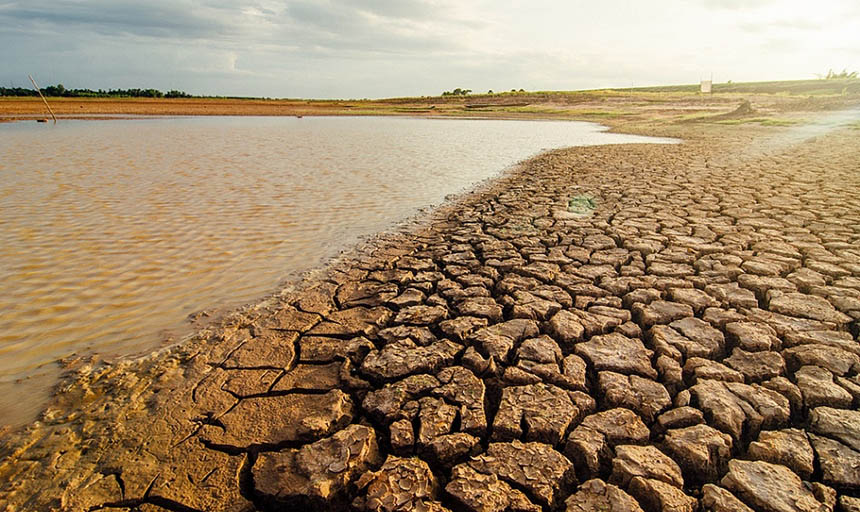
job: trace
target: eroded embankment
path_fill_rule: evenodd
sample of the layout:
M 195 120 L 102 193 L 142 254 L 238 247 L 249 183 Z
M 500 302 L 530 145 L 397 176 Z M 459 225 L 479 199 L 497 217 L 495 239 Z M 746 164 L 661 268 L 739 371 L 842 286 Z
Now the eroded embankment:
M 12 509 L 271 510 L 281 509 L 436 510 L 614 510 L 801 511 L 858 510 L 860 483 L 860 344 L 860 202 L 860 131 L 842 130 L 764 153 L 753 148 L 780 131 L 761 128 L 705 126 L 651 129 L 661 135 L 684 137 L 686 144 L 588 147 L 556 151 L 537 157 L 490 186 L 438 211 L 422 229 L 395 236 L 340 262 L 302 289 L 240 312 L 183 345 L 145 360 L 90 369 L 62 389 L 57 407 L 27 433 L 4 437 L 0 503 Z M 571 197 L 593 197 L 598 208 L 585 218 L 567 211 Z

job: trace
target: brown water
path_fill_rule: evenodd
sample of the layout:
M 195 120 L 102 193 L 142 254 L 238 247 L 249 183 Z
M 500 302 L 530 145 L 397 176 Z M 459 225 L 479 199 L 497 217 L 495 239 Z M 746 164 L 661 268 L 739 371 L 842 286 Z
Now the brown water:
M 309 268 L 354 242 L 357 236 L 377 232 L 517 162 L 544 149 L 562 146 L 658 140 L 602 133 L 599 125 L 565 122 L 430 120 L 395 118 L 244 118 L 183 118 L 61 122 L 55 126 L 19 123 L 0 125 L 0 424 L 29 422 L 41 408 L 57 372 L 56 360 L 74 353 L 99 353 L 113 356 L 145 353 L 163 344 L 165 330 L 181 328 L 189 314 L 203 309 L 243 304 L 271 292 L 284 279 Z

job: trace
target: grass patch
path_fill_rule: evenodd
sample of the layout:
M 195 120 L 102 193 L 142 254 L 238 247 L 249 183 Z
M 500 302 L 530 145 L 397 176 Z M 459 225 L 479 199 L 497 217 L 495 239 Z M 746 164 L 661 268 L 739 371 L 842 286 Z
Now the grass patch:
M 591 195 L 579 195 L 571 198 L 568 203 L 568 211 L 578 215 L 590 215 L 597 206 L 596 200 Z
M 761 126 L 777 126 L 782 127 L 798 125 L 801 122 L 796 120 L 782 119 L 767 119 L 761 122 Z
M 751 123 L 759 123 L 763 126 L 767 126 L 784 127 L 799 124 L 800 121 L 785 119 L 759 118 L 743 118 L 741 119 L 728 119 L 715 121 L 715 124 L 726 125 L 739 125 Z

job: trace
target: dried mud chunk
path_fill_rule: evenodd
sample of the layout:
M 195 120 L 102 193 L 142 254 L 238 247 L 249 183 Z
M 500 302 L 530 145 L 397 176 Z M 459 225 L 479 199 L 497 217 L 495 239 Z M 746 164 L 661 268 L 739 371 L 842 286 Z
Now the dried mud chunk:
M 390 422 L 403 417 L 403 408 L 405 404 L 416 396 L 439 386 L 439 381 L 431 375 L 413 375 L 397 382 L 388 384 L 381 389 L 367 393 L 362 404 L 364 409 L 375 418 Z
M 596 336 L 586 343 L 580 343 L 575 346 L 575 352 L 587 361 L 598 371 L 607 370 L 627 374 L 636 374 L 653 379 L 657 379 L 657 373 L 651 365 L 650 359 L 653 354 L 651 350 L 646 349 L 641 340 L 627 337 L 617 333 Z
M 408 288 L 398 295 L 392 298 L 383 298 L 383 300 L 377 304 L 367 304 L 370 305 L 378 305 L 387 303 L 399 309 L 403 309 L 420 305 L 425 301 L 426 297 L 425 293 L 415 288 Z
M 811 411 L 810 416 L 810 430 L 814 433 L 830 437 L 839 441 L 855 450 L 860 451 L 860 411 L 844 409 L 838 409 L 830 407 L 818 407 Z
M 633 304 L 633 313 L 638 322 L 645 328 L 660 324 L 667 324 L 680 319 L 693 316 L 693 310 L 690 305 L 660 300 L 656 300 L 648 304 Z
M 513 296 L 515 302 L 511 311 L 513 318 L 522 318 L 541 321 L 546 320 L 561 310 L 561 305 L 557 302 L 545 299 L 524 291 L 514 291 Z
M 702 357 L 718 357 L 723 354 L 725 346 L 725 339 L 723 333 L 713 327 L 705 321 L 692 317 L 688 317 L 670 323 L 669 326 L 677 331 L 700 346 L 707 348 L 709 354 Z
M 600 398 L 606 408 L 624 407 L 635 411 L 649 423 L 653 422 L 657 415 L 671 405 L 671 398 L 665 388 L 660 384 L 652 380 L 645 379 L 636 375 L 627 376 L 612 372 L 599 372 L 598 385 L 600 392 Z
M 430 306 L 420 305 L 413 306 L 400 310 L 393 321 L 398 324 L 417 325 L 421 326 L 434 324 L 448 317 L 448 313 L 447 308 L 440 306 Z
M 857 498 L 845 495 L 839 496 L 839 512 L 860 512 L 860 498 Z
M 461 316 L 456 318 L 444 321 L 439 324 L 440 330 L 447 336 L 456 341 L 464 341 L 473 333 L 480 329 L 487 327 L 488 323 L 487 319 L 469 316 Z
M 648 440 L 650 432 L 639 416 L 627 409 L 617 408 L 590 415 L 585 418 L 569 436 L 563 452 L 587 475 L 594 476 L 609 470 L 609 465 L 613 455 L 611 449 L 620 444 L 643 444 Z
M 696 314 L 702 314 L 704 310 L 710 307 L 715 307 L 721 305 L 718 301 L 703 291 L 695 288 L 673 288 L 668 291 L 669 298 L 675 302 L 688 305 L 693 308 Z
M 633 304 L 640 303 L 646 305 L 658 300 L 662 299 L 663 294 L 660 290 L 645 288 L 640 288 L 625 294 L 622 299 L 622 303 L 625 308 L 632 308 Z
M 652 326 L 648 333 L 651 343 L 657 353 L 661 356 L 665 355 L 681 363 L 686 359 L 695 357 L 710 358 L 718 357 L 724 349 L 716 337 L 693 339 L 683 335 L 677 330 L 672 327 L 664 325 Z
M 373 378 L 381 380 L 388 380 L 398 378 L 410 374 L 434 372 L 443 366 L 453 363 L 455 356 L 461 351 L 463 347 L 447 340 L 443 340 L 424 347 L 418 346 L 408 338 L 387 345 L 378 351 L 371 351 L 365 358 L 361 366 L 361 372 Z
M 579 490 L 565 501 L 565 512 L 592 512 L 596 511 L 615 512 L 642 512 L 641 508 L 635 499 L 619 488 L 614 485 L 608 484 L 599 479 L 591 479 L 580 485 Z
M 303 336 L 298 342 L 301 362 L 327 363 L 338 360 L 348 359 L 357 365 L 361 362 L 367 353 L 375 348 L 372 342 L 362 337 L 358 337 L 348 340 L 326 337 Z
M 469 434 L 460 432 L 458 433 L 448 434 L 437 436 L 429 443 L 424 446 L 424 453 L 430 457 L 436 463 L 447 467 L 469 455 L 474 455 L 479 447 L 480 439 Z
M 793 347 L 803 345 L 823 345 L 838 348 L 856 355 L 860 356 L 860 346 L 849 332 L 837 331 L 807 331 L 805 332 L 792 332 L 785 335 L 786 346 Z
M 639 500 L 646 512 L 661 512 L 665 511 L 680 512 L 693 512 L 697 509 L 698 503 L 696 499 L 686 495 L 681 489 L 659 480 L 644 478 L 636 476 L 631 482 L 628 491 Z
M 785 374 L 786 368 L 785 362 L 783 358 L 779 353 L 767 351 L 757 352 L 748 352 L 740 348 L 735 348 L 730 357 L 724 360 L 725 364 L 743 374 L 746 383 L 759 382 L 783 375 Z
M 362 307 L 355 307 L 345 310 L 332 312 L 327 316 L 326 320 L 313 327 L 307 334 L 322 336 L 359 336 L 372 334 L 389 321 L 392 315 L 391 311 L 383 307 L 368 308 Z
M 481 329 L 468 338 L 473 344 L 477 345 L 482 352 L 497 360 L 504 362 L 508 360 L 510 351 L 514 348 L 515 344 L 524 340 L 539 335 L 539 330 L 537 325 L 533 320 L 519 319 L 509 321 Z
M 500 406 L 493 423 L 493 440 L 507 440 L 518 439 L 525 435 L 526 440 L 546 442 L 554 445 L 560 443 L 569 426 L 579 420 L 583 413 L 575 403 L 568 392 L 552 385 L 540 383 L 531 385 L 503 388 Z
M 761 461 L 745 461 L 736 459 L 729 462 L 729 471 L 722 480 L 721 484 L 739 496 L 747 503 L 764 512 L 828 512 L 827 506 L 817 500 L 815 496 L 803 483 L 800 478 L 786 467 Z
M 755 512 L 727 490 L 712 484 L 707 484 L 702 487 L 703 495 L 701 501 L 702 512 Z
M 490 443 L 486 453 L 475 457 L 460 466 L 467 466 L 480 473 L 496 476 L 500 479 L 526 491 L 543 506 L 555 507 L 556 500 L 573 482 L 572 465 L 570 461 L 548 445 L 540 443 L 524 443 L 514 441 L 510 443 Z M 460 465 L 454 468 L 455 475 Z
M 390 443 L 393 451 L 397 454 L 405 454 L 411 451 L 415 442 L 415 438 L 413 426 L 411 421 L 407 419 L 402 419 L 394 422 L 389 426 L 390 436 Z
M 728 435 L 721 432 L 707 425 L 701 424 L 686 428 L 669 430 L 665 437 L 665 446 L 667 451 L 693 481 L 697 483 L 716 481 L 724 471 L 732 450 L 732 438 Z
M 328 435 L 351 422 L 353 415 L 353 404 L 349 396 L 338 390 L 333 390 L 323 395 L 294 394 L 282 396 L 251 398 L 243 399 L 231 410 L 218 419 L 223 426 L 203 425 L 202 436 L 205 442 L 213 445 L 238 447 L 273 446 L 287 442 L 315 440 L 321 437 Z
M 702 317 L 703 320 L 718 328 L 724 328 L 731 323 L 744 321 L 746 317 L 742 314 L 736 311 L 723 309 L 714 307 L 711 307 L 706 309 Z
M 684 366 L 683 371 L 686 380 L 694 384 L 701 380 L 716 380 L 724 382 L 735 382 L 744 383 L 744 378 L 742 374 L 720 363 L 707 359 L 694 357 L 687 360 Z
M 726 307 L 741 308 L 754 308 L 758 307 L 758 301 L 755 295 L 752 291 L 742 288 L 736 283 L 728 283 L 726 284 L 719 284 L 709 285 L 705 287 L 705 292 L 717 299 Z
M 249 339 L 236 350 L 223 362 L 222 366 L 227 369 L 235 368 L 239 369 L 244 368 L 248 369 L 255 368 L 288 368 L 293 362 L 295 358 L 295 342 L 298 338 L 298 334 L 294 332 L 265 331 L 262 335 Z
M 562 351 L 553 339 L 545 335 L 525 340 L 520 346 L 517 351 L 517 359 L 525 359 L 541 363 L 553 363 L 557 364 L 562 358 Z
M 328 508 L 341 502 L 345 496 L 347 486 L 353 479 L 381 461 L 374 430 L 360 425 L 352 425 L 329 437 L 299 448 L 273 453 L 261 453 L 252 470 L 255 490 L 266 501 L 283 506 L 296 505 L 312 506 L 318 509 Z
M 807 365 L 814 365 L 828 370 L 836 375 L 843 376 L 850 372 L 860 369 L 860 356 L 836 347 L 817 344 L 804 344 L 784 350 L 782 354 L 791 369 L 795 369 Z
M 800 332 L 830 330 L 836 328 L 836 324 L 803 318 L 784 315 L 777 313 L 754 308 L 746 312 L 748 320 L 755 322 L 763 322 L 769 325 L 776 331 L 779 336 L 786 337 L 793 333 Z
M 641 477 L 658 480 L 679 488 L 683 488 L 684 482 L 680 467 L 670 458 L 653 446 L 621 445 L 615 448 L 615 457 L 612 462 L 612 472 L 609 482 L 626 488 L 634 477 Z
M 427 464 L 418 458 L 404 458 L 389 456 L 378 471 L 364 473 L 358 480 L 356 484 L 359 490 L 359 495 L 352 504 L 355 509 L 367 512 L 409 512 L 413 511 L 444 512 L 449 511 L 437 501 L 439 494 L 439 483 Z
M 261 319 L 259 322 L 261 327 L 269 329 L 298 332 L 305 332 L 316 324 L 321 318 L 317 313 L 300 311 L 291 306 L 285 306 L 271 316 Z
M 429 329 L 425 327 L 400 325 L 395 326 L 380 330 L 375 336 L 387 343 L 391 343 L 398 340 L 409 338 L 417 344 L 426 346 L 438 340 Z
M 789 468 L 802 477 L 809 479 L 814 469 L 814 454 L 805 432 L 797 429 L 786 429 L 778 431 L 762 431 L 757 440 L 749 445 L 747 453 L 750 458 L 783 465 Z
M 797 385 L 803 396 L 805 407 L 810 408 L 822 406 L 850 407 L 853 402 L 853 396 L 843 388 L 835 383 L 833 374 L 827 370 L 816 366 L 802 366 L 795 374 Z
M 362 282 L 349 282 L 344 284 L 339 287 L 336 295 L 337 302 L 346 308 L 358 306 L 374 307 L 382 305 L 386 302 L 396 297 L 399 292 L 398 286 L 394 283 L 381 283 L 370 281 Z
M 683 379 L 683 372 L 679 362 L 666 355 L 660 355 L 657 360 L 655 365 L 658 371 L 660 381 L 672 396 L 677 395 L 685 386 Z
M 684 406 L 669 410 L 662 414 L 657 419 L 657 425 L 662 432 L 670 429 L 678 429 L 704 423 L 704 418 L 702 413 L 698 409 L 688 406 Z
M 575 343 L 583 340 L 584 328 L 578 316 L 571 312 L 566 310 L 561 310 L 552 317 L 549 322 L 549 332 L 555 339 L 566 347 L 572 346 Z
M 450 367 L 442 370 L 436 376 L 440 384 L 432 390 L 433 394 L 444 398 L 461 406 L 460 411 L 460 428 L 464 432 L 479 436 L 483 435 L 487 428 L 487 421 L 484 406 L 485 386 L 483 381 L 475 376 L 472 372 L 462 367 Z
M 463 300 L 457 303 L 456 308 L 460 315 L 472 316 L 485 318 L 494 323 L 502 321 L 503 317 L 503 309 L 492 297 L 472 297 Z
M 731 435 L 736 440 L 740 440 L 745 434 L 755 437 L 762 428 L 776 428 L 787 422 L 790 416 L 789 402 L 785 397 L 771 390 L 755 385 L 748 385 L 740 383 L 704 380 L 689 388 L 700 409 L 705 413 L 708 423 Z
M 419 399 L 420 411 L 418 415 L 419 428 L 418 433 L 418 443 L 421 445 L 427 445 L 438 436 L 450 433 L 457 415 L 457 408 L 447 404 L 442 400 L 429 397 L 424 397 Z
M 486 474 L 478 472 L 466 465 L 459 465 L 454 468 L 451 479 L 444 490 L 465 510 L 471 512 L 541 512 L 543 508 L 533 503 L 520 491 L 514 488 L 494 474 Z
M 825 279 L 820 273 L 808 268 L 800 268 L 788 275 L 787 279 L 796 285 L 801 291 L 805 291 L 814 286 L 824 286 L 827 284 Z
M 791 316 L 810 319 L 825 322 L 829 322 L 839 325 L 850 323 L 852 318 L 836 310 L 831 303 L 821 297 L 799 293 L 790 293 L 775 298 L 770 301 L 769 309 L 774 312 Z
M 336 362 L 320 365 L 314 365 L 300 364 L 284 374 L 275 384 L 272 388 L 272 391 L 304 390 L 321 390 L 321 391 L 341 388 L 341 369 L 345 362 Z
M 782 346 L 775 330 L 765 323 L 749 322 L 733 322 L 726 324 L 725 329 L 729 343 L 747 351 L 762 351 L 777 350 Z
M 672 277 L 687 277 L 695 275 L 695 269 L 690 265 L 678 263 L 670 263 L 655 261 L 648 265 L 647 272 L 652 275 Z

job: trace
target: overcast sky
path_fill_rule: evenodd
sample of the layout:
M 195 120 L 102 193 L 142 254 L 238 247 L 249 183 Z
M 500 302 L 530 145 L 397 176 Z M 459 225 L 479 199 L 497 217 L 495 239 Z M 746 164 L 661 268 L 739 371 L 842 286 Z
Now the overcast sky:
M 711 76 L 718 82 L 814 78 L 830 69 L 860 70 L 860 0 L 574 0 L 560 1 L 538 0 L 150 0 L 133 3 L 116 0 L 0 0 L 0 86 L 28 86 L 27 73 L 32 73 L 42 85 L 62 83 L 68 88 L 130 88 L 180 89 L 197 94 L 283 97 L 350 98 L 432 95 L 461 86 L 479 92 L 516 89 L 555 90 L 693 83 Z

